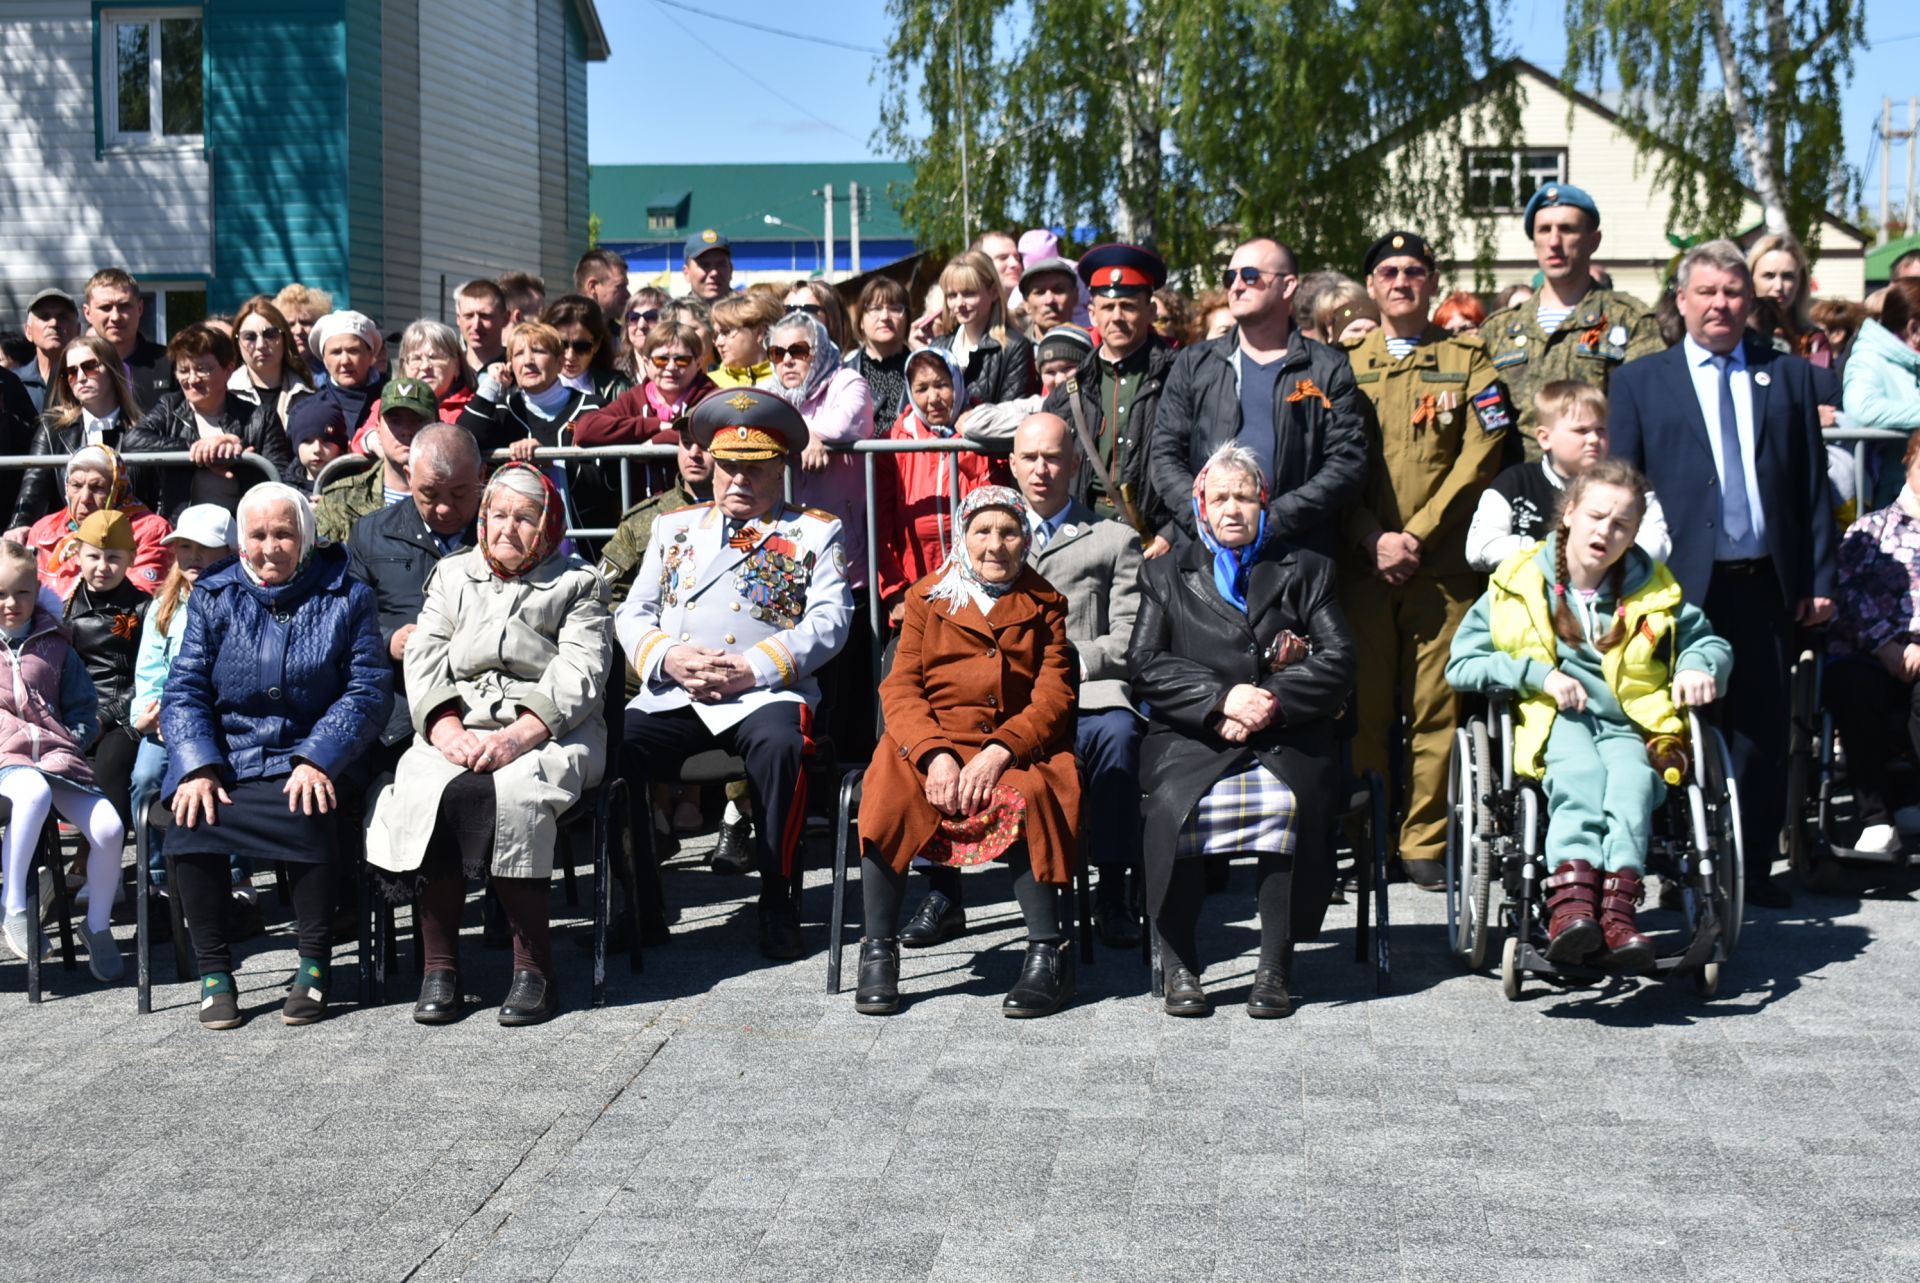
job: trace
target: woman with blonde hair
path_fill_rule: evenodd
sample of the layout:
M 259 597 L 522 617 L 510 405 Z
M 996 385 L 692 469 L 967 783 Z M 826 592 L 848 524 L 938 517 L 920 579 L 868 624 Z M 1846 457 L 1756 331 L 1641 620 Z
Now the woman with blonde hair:
M 1755 243 L 1747 255 L 1755 297 L 1774 301 L 1783 333 L 1794 354 L 1804 356 L 1817 366 L 1831 367 L 1834 355 L 1823 330 L 1812 321 L 1809 309 L 1811 280 L 1809 259 L 1797 239 L 1787 234 L 1768 234 Z
M 1004 291 L 997 271 L 986 255 L 971 251 L 949 261 L 941 273 L 942 310 L 928 345 L 951 353 L 960 364 L 970 399 L 976 404 L 995 404 L 1031 394 L 1035 384 L 1034 348 L 1027 338 L 1008 326 Z

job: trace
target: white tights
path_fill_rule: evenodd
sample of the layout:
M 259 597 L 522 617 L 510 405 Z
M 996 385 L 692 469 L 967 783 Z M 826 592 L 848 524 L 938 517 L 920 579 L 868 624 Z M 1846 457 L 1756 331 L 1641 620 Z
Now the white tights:
M 4 908 L 10 914 L 25 912 L 28 867 L 51 808 L 82 830 L 89 847 L 86 876 L 88 890 L 87 923 L 90 931 L 101 931 L 109 925 L 125 839 L 125 828 L 110 801 L 34 769 L 15 769 L 0 778 L 0 792 L 11 804 L 11 817 L 0 840 L 0 857 L 4 862 Z

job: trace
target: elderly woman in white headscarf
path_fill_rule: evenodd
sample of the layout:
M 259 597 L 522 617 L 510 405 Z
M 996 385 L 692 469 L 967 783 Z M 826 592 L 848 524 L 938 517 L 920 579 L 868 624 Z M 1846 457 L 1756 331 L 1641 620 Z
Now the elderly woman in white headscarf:
M 387 373 L 387 347 L 382 333 L 371 318 L 355 310 L 334 311 L 320 318 L 309 331 L 309 345 L 326 370 L 329 380 L 319 394 L 337 403 L 345 413 L 350 437 L 356 437 L 376 410 Z
M 787 313 L 769 332 L 769 353 L 773 371 L 765 387 L 797 408 L 808 425 L 810 440 L 801 457 L 801 470 L 794 482 L 794 500 L 802 505 L 825 509 L 842 521 L 848 564 L 846 579 L 858 598 L 866 582 L 866 528 L 864 470 L 857 455 L 832 453 L 827 446 L 845 444 L 873 436 L 871 389 L 855 368 L 842 366 L 840 352 L 822 322 L 804 311 Z
M 906 594 L 903 632 L 892 670 L 879 688 L 886 729 L 865 776 L 860 823 L 865 928 L 855 1009 L 866 1014 L 886 1014 L 898 1009 L 899 919 L 907 869 L 921 857 L 948 872 L 1000 858 L 1008 858 L 1029 938 L 1022 974 L 1002 1005 L 1007 1017 L 1041 1017 L 1061 1008 L 1073 992 L 1072 950 L 1059 925 L 1056 889 L 1070 882 L 1077 858 L 1075 832 L 1080 806 L 1065 599 L 1026 563 L 1032 539 L 1024 499 L 1011 488 L 985 485 L 966 496 L 954 521 L 961 534 L 942 569 L 916 583 Z
M 372 588 L 349 577 L 346 548 L 317 542 L 309 501 L 290 485 L 269 482 L 251 488 L 238 502 L 239 557 L 203 574 L 195 586 L 185 634 L 165 687 L 159 725 L 170 759 L 161 792 L 174 816 L 165 849 L 193 936 L 202 979 L 200 1019 L 210 1029 L 240 1024 L 230 944 L 236 935 L 229 869 L 231 856 L 281 863 L 287 871 L 299 944 L 299 968 L 282 1015 L 287 1024 L 308 1024 L 323 1015 L 329 983 L 338 790 L 384 727 L 392 697 L 392 679 Z
M 458 943 L 467 876 L 489 877 L 514 939 L 514 977 L 498 1018 L 503 1025 L 531 1025 L 551 1017 L 556 1005 L 547 903 L 560 817 L 600 780 L 605 764 L 604 692 L 612 654 L 612 627 L 602 582 L 591 568 L 561 547 L 565 526 L 562 502 L 549 478 L 531 463 L 513 462 L 497 471 L 482 498 L 478 547 L 441 560 L 428 582 L 425 602 L 403 658 L 416 737 L 377 803 L 368 828 L 368 856 L 391 896 L 414 900 L 426 967 L 414 1019 L 431 1025 L 452 1021 L 462 1009 Z

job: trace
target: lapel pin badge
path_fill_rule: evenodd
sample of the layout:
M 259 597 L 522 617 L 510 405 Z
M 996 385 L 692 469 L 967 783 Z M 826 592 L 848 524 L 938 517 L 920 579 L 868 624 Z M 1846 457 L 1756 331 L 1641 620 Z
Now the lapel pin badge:
M 1771 382 L 1771 375 L 1766 371 L 1759 371 L 1754 376 L 1754 380 L 1757 385 L 1761 387 L 1769 386 Z

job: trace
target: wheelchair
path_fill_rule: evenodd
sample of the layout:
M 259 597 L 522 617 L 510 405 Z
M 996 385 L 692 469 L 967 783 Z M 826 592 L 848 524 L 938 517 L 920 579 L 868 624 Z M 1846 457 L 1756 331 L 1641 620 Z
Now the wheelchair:
M 1854 845 L 1862 826 L 1846 771 L 1846 745 L 1840 740 L 1832 714 L 1825 706 L 1825 672 L 1829 663 L 1854 661 L 1825 659 L 1819 644 L 1801 650 L 1792 669 L 1786 853 L 1793 871 L 1804 886 L 1815 892 L 1831 892 L 1840 885 L 1844 864 L 1905 868 L 1913 861 L 1904 841 L 1896 851 L 1881 853 L 1858 849 Z M 1920 768 L 1907 744 L 1905 707 L 1887 710 L 1903 724 L 1891 741 L 1904 747 L 1886 761 L 1890 777 L 1905 776 L 1905 793 L 1920 791 L 1914 779 Z
M 1516 717 L 1513 691 L 1487 691 L 1486 708 L 1459 727 L 1449 773 L 1446 855 L 1446 905 L 1449 948 L 1470 971 L 1483 969 L 1499 943 L 1500 973 L 1507 1000 L 1519 1000 L 1529 973 L 1576 988 L 1620 974 L 1597 966 L 1558 964 L 1547 960 L 1545 882 L 1554 864 L 1543 852 L 1546 798 L 1538 783 L 1513 772 L 1512 749 Z M 1658 921 L 1641 925 L 1661 949 L 1651 974 L 1663 980 L 1689 974 L 1699 995 L 1712 998 L 1741 933 L 1744 884 L 1738 789 L 1726 745 L 1717 729 L 1702 722 L 1696 710 L 1687 710 L 1687 736 L 1692 765 L 1684 786 L 1671 786 L 1654 813 L 1645 872 L 1680 890 L 1682 925 L 1680 932 L 1663 931 Z

